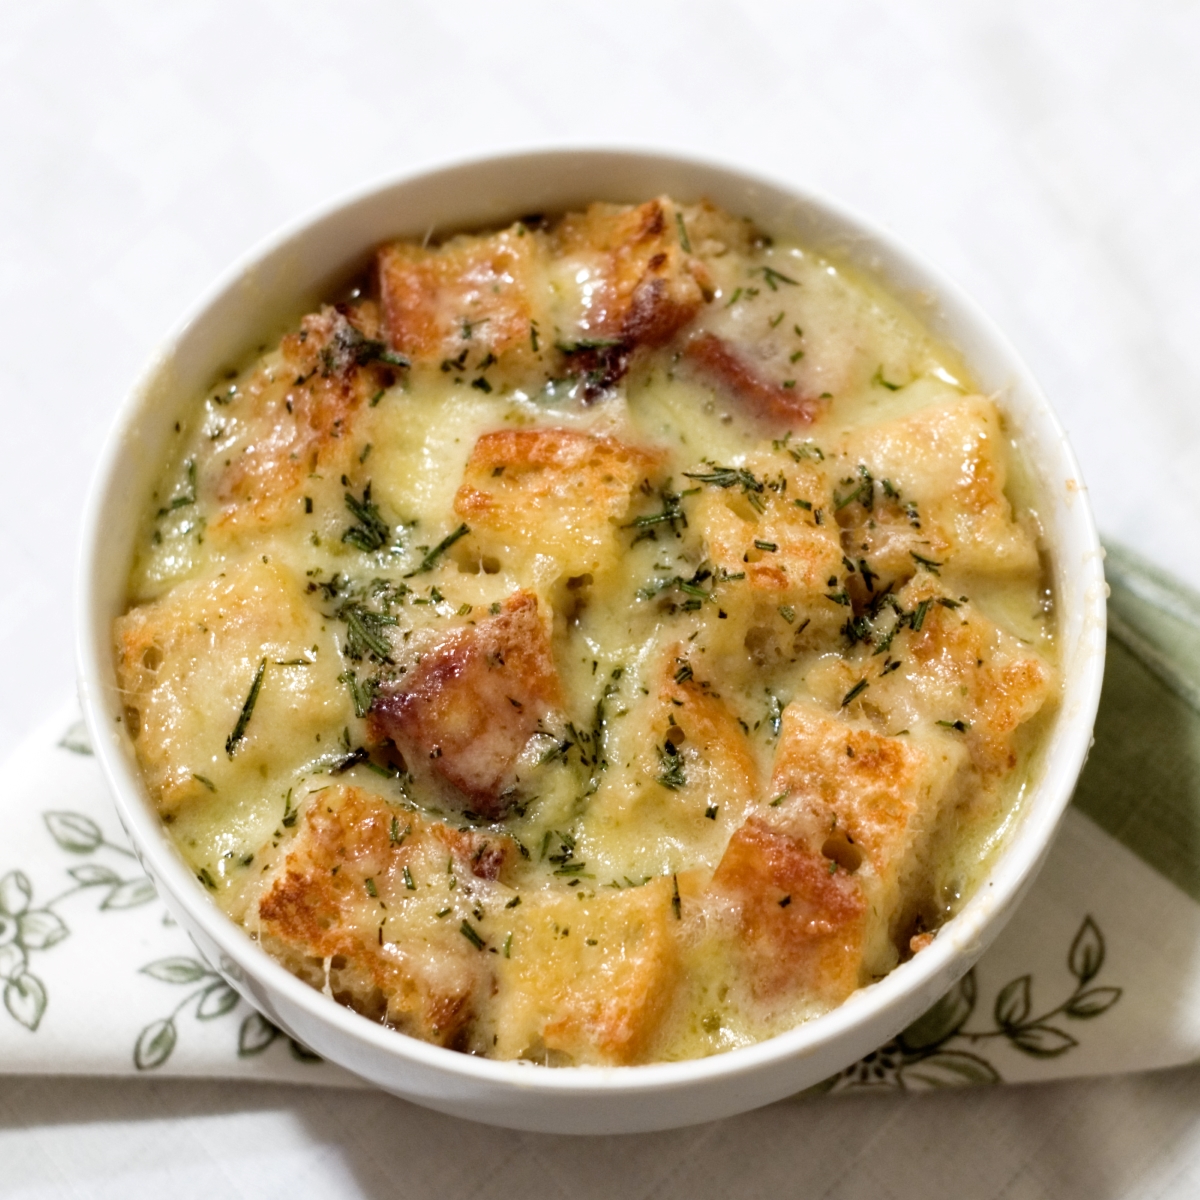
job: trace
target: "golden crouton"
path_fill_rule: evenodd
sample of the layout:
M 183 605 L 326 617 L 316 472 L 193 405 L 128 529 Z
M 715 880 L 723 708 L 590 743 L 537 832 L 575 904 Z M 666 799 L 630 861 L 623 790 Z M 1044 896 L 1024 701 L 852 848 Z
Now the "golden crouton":
M 676 207 L 670 199 L 663 197 L 632 207 L 596 203 L 583 213 L 566 214 L 554 232 L 560 254 L 590 264 L 593 283 L 579 327 L 587 338 L 611 338 L 634 345 L 661 346 L 694 317 L 711 292 L 708 275 L 701 262 L 683 249 Z
M 232 446 L 215 481 L 215 492 L 222 512 L 213 529 L 229 532 L 300 519 L 304 511 L 300 495 L 310 474 L 322 472 L 334 478 L 347 469 L 357 451 L 352 436 L 355 420 L 367 403 L 403 369 L 378 336 L 378 317 L 373 304 L 366 303 L 345 312 L 328 306 L 302 319 L 300 330 L 282 339 L 282 362 L 257 370 L 239 390 L 237 398 L 223 414 L 222 440 Z
M 346 691 L 336 679 L 341 668 L 331 636 L 323 631 L 320 614 L 305 603 L 301 586 L 283 567 L 255 561 L 230 566 L 217 577 L 183 583 L 157 601 L 130 610 L 116 621 L 117 670 L 130 734 L 134 738 L 144 775 L 160 811 L 170 814 L 188 799 L 208 800 L 215 791 L 233 790 L 240 780 L 265 778 L 268 771 L 285 774 L 318 750 L 316 735 L 344 723 L 350 715 Z M 253 691 L 253 708 L 239 738 L 231 739 Z
M 962 748 L 943 739 L 919 740 L 911 736 L 888 737 L 862 725 L 828 715 L 798 701 L 785 708 L 771 782 L 772 804 L 765 818 L 827 858 L 827 869 L 839 868 L 856 875 L 875 914 L 894 914 L 899 911 L 908 877 L 919 864 L 926 836 L 932 831 L 942 805 L 966 756 Z M 880 938 L 871 950 L 885 957 L 890 953 L 882 941 L 889 931 L 885 925 L 872 931 Z
M 652 1058 L 656 1035 L 673 1006 L 680 970 L 676 940 L 672 880 L 662 876 L 636 889 L 602 889 L 581 899 L 572 891 L 526 892 L 511 914 L 512 935 L 506 955 L 496 962 L 499 984 L 494 1016 L 498 1057 L 532 1057 L 576 1064 L 623 1065 Z
M 974 396 L 924 408 L 914 415 L 857 430 L 847 438 L 840 452 L 846 468 L 835 501 L 849 557 L 863 560 L 886 581 L 902 583 L 917 571 L 921 558 L 962 570 L 989 573 L 1035 572 L 1039 567 L 1035 541 L 1028 528 L 1016 522 L 1005 491 L 1009 445 L 994 404 L 984 397 Z
M 451 903 L 445 881 L 453 877 L 467 906 L 495 901 L 497 885 L 515 848 L 508 838 L 457 830 L 393 806 L 356 788 L 340 786 L 320 790 L 310 797 L 300 828 L 257 906 L 257 919 L 249 922 L 270 948 L 315 985 L 328 987 L 334 998 L 375 1019 L 384 1019 L 402 1030 L 444 1045 L 463 1045 L 478 1001 L 489 996 L 493 987 L 490 963 L 475 943 L 462 935 L 459 920 L 437 922 L 431 909 Z
M 714 911 L 709 923 L 718 939 L 724 927 L 730 955 L 738 968 L 739 989 L 744 988 L 755 1003 L 769 1009 L 783 1009 L 801 998 L 822 1008 L 837 1004 L 864 981 L 862 965 L 868 908 L 857 878 L 843 869 L 831 869 L 831 861 L 802 841 L 753 817 L 733 835 L 703 901 Z
M 455 511 L 470 527 L 477 542 L 502 555 L 510 547 L 524 555 L 547 554 L 559 560 L 565 574 L 574 576 L 601 570 L 616 560 L 618 523 L 627 515 L 634 492 L 660 469 L 661 456 L 613 439 L 559 428 L 502 430 L 482 435 L 475 444 L 455 500 Z
M 541 310 L 542 237 L 519 223 L 501 232 L 481 236 L 463 235 L 435 248 L 400 242 L 380 248 L 377 258 L 377 272 L 387 338 L 393 347 L 419 365 L 443 365 L 467 377 L 504 379 L 520 386 L 545 374 L 541 364 L 552 337 Z
M 839 532 L 832 518 L 828 486 L 818 468 L 808 460 L 796 462 L 788 455 L 755 454 L 739 468 L 703 464 L 685 472 L 689 480 L 703 489 L 695 499 L 691 524 L 703 537 L 704 552 L 719 578 L 731 581 L 722 589 L 721 606 L 727 617 L 715 626 L 714 651 L 733 663 L 740 658 L 759 667 L 795 656 L 799 649 L 834 635 L 850 613 Z
M 454 630 L 421 658 L 415 667 L 399 680 L 381 686 L 371 707 L 372 732 L 377 740 L 393 740 L 417 780 L 451 786 L 439 788 L 447 802 L 495 818 L 501 818 L 516 798 L 515 765 L 523 749 L 561 705 L 561 690 L 546 629 L 538 613 L 537 597 L 520 591 L 507 600 L 498 614 Z

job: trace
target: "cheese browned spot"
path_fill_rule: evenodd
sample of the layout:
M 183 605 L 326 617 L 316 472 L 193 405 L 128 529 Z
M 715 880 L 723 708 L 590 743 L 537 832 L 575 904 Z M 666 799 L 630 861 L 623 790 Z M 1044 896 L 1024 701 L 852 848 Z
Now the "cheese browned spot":
M 476 441 L 454 502 L 456 513 L 470 525 L 476 545 L 503 556 L 512 547 L 524 554 L 551 554 L 572 577 L 611 566 L 618 556 L 617 525 L 628 513 L 635 490 L 657 476 L 663 456 L 606 436 L 596 436 L 567 429 L 544 428 L 489 432 Z
M 561 705 L 560 689 L 549 642 L 533 595 L 520 591 L 507 600 L 498 614 L 450 633 L 422 657 L 417 665 L 398 681 L 381 687 L 371 708 L 372 728 L 378 740 L 392 739 L 414 775 L 423 781 L 439 780 L 452 786 L 446 799 L 485 816 L 501 817 L 516 799 L 515 763 L 528 743 L 552 718 Z
M 311 795 L 296 837 L 257 906 L 256 928 L 265 945 L 301 974 L 320 978 L 337 999 L 376 1019 L 384 1018 L 399 1029 L 444 1045 L 463 1045 L 475 1013 L 494 987 L 491 959 L 460 934 L 459 921 L 435 920 L 432 910 L 447 904 L 446 880 L 453 877 L 467 903 L 499 906 L 509 893 L 497 882 L 514 851 L 509 838 L 460 831 L 392 806 L 353 787 L 331 787 Z M 422 930 L 420 938 L 411 937 L 414 925 Z

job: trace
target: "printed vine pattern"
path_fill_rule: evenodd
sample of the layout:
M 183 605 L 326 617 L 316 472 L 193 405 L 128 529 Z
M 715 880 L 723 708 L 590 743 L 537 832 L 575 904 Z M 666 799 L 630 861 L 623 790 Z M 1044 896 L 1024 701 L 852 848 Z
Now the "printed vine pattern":
M 1076 982 L 1070 994 L 1058 1004 L 1039 1013 L 1035 1011 L 1032 976 L 1027 974 L 1012 980 L 999 991 L 992 1006 L 992 1027 L 967 1029 L 977 1007 L 977 980 L 972 969 L 933 1007 L 890 1042 L 818 1087 L 824 1092 L 877 1087 L 910 1090 L 1000 1083 L 1003 1077 L 985 1053 L 988 1044 L 1000 1040 L 1025 1055 L 1042 1059 L 1057 1058 L 1080 1044 L 1064 1026 L 1067 1021 L 1091 1020 L 1104 1014 L 1120 1000 L 1122 988 L 1111 986 L 1091 986 L 1104 965 L 1106 950 L 1103 934 L 1091 916 L 1086 917 L 1072 942 L 1066 962 Z
M 70 929 L 56 908 L 73 895 L 87 891 L 101 896 L 99 911 L 119 911 L 141 906 L 157 898 L 153 883 L 142 874 L 126 877 L 102 858 L 121 855 L 120 861 L 135 858 L 130 850 L 106 839 L 98 823 L 79 813 L 56 811 L 42 815 L 47 829 L 60 848 L 73 855 L 98 857 L 67 870 L 74 884 L 43 903 L 35 904 L 33 886 L 24 872 L 12 869 L 0 879 L 0 977 L 4 982 L 4 1005 L 11 1017 L 32 1032 L 37 1030 L 50 1002 L 45 984 L 30 967 L 34 955 L 52 949 L 70 935 Z M 77 753 L 91 753 L 70 746 Z
M 175 1051 L 179 1038 L 178 1017 L 191 1006 L 193 1018 L 199 1021 L 209 1021 L 225 1016 L 236 1008 L 240 996 L 220 974 L 198 959 L 185 956 L 173 956 L 155 961 L 140 968 L 140 972 L 163 983 L 191 988 L 169 1014 L 148 1024 L 137 1037 L 133 1052 L 134 1066 L 140 1071 L 150 1071 L 163 1066 Z M 255 1010 L 242 1020 L 238 1037 L 238 1057 L 254 1057 L 267 1050 L 277 1038 L 285 1038 L 289 1043 L 292 1054 L 299 1062 L 318 1063 L 324 1060 L 288 1036 Z

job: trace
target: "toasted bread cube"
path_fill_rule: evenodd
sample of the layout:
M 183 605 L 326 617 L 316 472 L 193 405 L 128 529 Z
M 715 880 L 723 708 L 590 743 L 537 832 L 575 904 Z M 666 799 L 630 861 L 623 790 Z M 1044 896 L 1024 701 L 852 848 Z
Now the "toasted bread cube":
M 519 385 L 542 379 L 545 348 L 553 338 L 541 309 L 544 248 L 542 237 L 519 223 L 495 234 L 457 236 L 441 246 L 423 247 L 409 243 L 395 243 L 379 249 L 377 271 L 387 337 L 393 347 L 420 366 L 444 364 L 461 375 L 505 380 Z
M 506 954 L 496 962 L 499 985 L 494 1019 L 497 1057 L 531 1057 L 575 1064 L 623 1065 L 652 1059 L 656 1036 L 673 1006 L 680 976 L 672 880 L 662 876 L 638 888 L 600 890 L 581 899 L 572 891 L 524 892 L 521 905 L 509 914 L 512 935 Z
M 943 738 L 887 737 L 864 725 L 828 715 L 811 706 L 796 701 L 785 708 L 771 782 L 773 805 L 765 819 L 800 839 L 827 859 L 827 870 L 836 867 L 856 875 L 872 908 L 868 944 L 870 963 L 877 973 L 893 966 L 889 924 L 899 913 L 912 874 L 921 864 L 925 843 L 966 759 L 964 748 Z
M 714 868 L 731 833 L 739 826 L 759 790 L 758 768 L 745 733 L 710 682 L 700 676 L 702 659 L 689 655 L 690 647 L 678 643 L 668 648 L 659 659 L 648 695 L 632 708 L 627 719 L 609 722 L 606 754 L 612 763 L 631 766 L 607 773 L 589 807 L 580 841 L 580 855 L 618 876 L 632 867 L 623 857 L 608 858 L 614 844 L 621 845 L 620 830 L 638 829 L 636 872 L 650 874 L 701 864 Z
M 839 531 L 832 519 L 828 487 L 818 468 L 809 461 L 796 462 L 783 455 L 751 455 L 741 469 L 698 466 L 687 474 L 704 489 L 694 502 L 692 524 L 703 536 L 705 553 L 716 569 L 718 579 L 733 577 L 722 591 L 722 608 L 729 613 L 716 632 L 722 652 L 748 657 L 761 667 L 771 660 L 793 657 L 801 645 L 810 645 L 832 636 L 850 614 Z M 745 483 L 736 479 L 744 471 Z
M 482 435 L 475 444 L 455 500 L 455 510 L 470 527 L 478 544 L 503 554 L 512 548 L 522 554 L 547 554 L 558 560 L 567 576 L 601 571 L 614 563 L 618 555 L 617 528 L 629 510 L 634 491 L 657 474 L 662 457 L 611 438 L 556 428 L 499 431 Z
M 301 498 L 311 474 L 323 473 L 336 477 L 348 469 L 359 449 L 352 436 L 356 420 L 371 398 L 391 383 L 401 368 L 385 360 L 386 348 L 379 338 L 378 315 L 373 304 L 365 303 L 345 312 L 328 306 L 302 319 L 300 330 L 283 338 L 281 355 L 272 357 L 239 388 L 236 400 L 221 412 L 221 465 L 212 486 L 223 511 L 213 530 L 219 534 L 300 520 L 305 511 Z
M 462 934 L 457 909 L 452 920 L 437 921 L 433 910 L 455 903 L 467 915 L 478 904 L 501 908 L 508 889 L 497 883 L 516 850 L 508 838 L 457 830 L 396 807 L 355 787 L 335 786 L 311 794 L 296 835 L 247 923 L 295 972 L 357 1010 L 428 1041 L 466 1048 L 477 1006 L 492 993 L 490 958 Z M 452 873 L 459 887 L 448 893 L 445 881 Z
M 704 898 L 712 936 L 724 941 L 737 970 L 735 987 L 745 992 L 752 1003 L 768 1010 L 785 1010 L 802 998 L 818 1011 L 837 1005 L 866 979 L 863 962 L 868 910 L 858 878 L 841 869 L 830 871 L 830 861 L 807 843 L 752 817 L 733 835 Z
M 632 346 L 657 346 L 665 344 L 694 317 L 711 293 L 708 275 L 701 261 L 683 249 L 676 206 L 665 196 L 634 207 L 596 203 L 583 212 L 567 214 L 554 232 L 557 245 L 578 276 L 578 266 L 589 271 L 588 286 L 581 294 L 582 305 L 577 320 L 581 339 L 615 339 Z
M 371 707 L 372 732 L 378 741 L 392 739 L 416 778 L 438 784 L 447 802 L 489 817 L 502 817 L 516 797 L 515 764 L 528 743 L 561 706 L 561 690 L 546 629 L 539 615 L 536 596 L 518 591 L 505 602 L 500 613 L 454 631 L 440 641 L 401 679 L 381 686 Z
M 322 630 L 321 615 L 304 601 L 301 584 L 281 567 L 256 561 L 232 565 L 216 577 L 182 583 L 159 600 L 130 610 L 114 623 L 117 670 L 129 727 L 149 789 L 161 813 L 171 814 L 187 801 L 209 801 L 215 790 L 224 794 L 250 778 L 260 782 L 270 773 L 287 772 L 312 755 L 317 734 L 343 724 L 353 716 L 346 692 L 337 679 L 340 666 L 332 636 Z M 261 666 L 261 675 L 252 710 L 241 739 L 227 745 L 248 701 Z
M 857 430 L 848 436 L 842 450 L 846 473 L 837 494 L 841 500 L 859 491 L 864 479 L 860 466 L 886 486 L 861 490 L 861 498 L 840 505 L 837 516 L 846 533 L 847 552 L 852 559 L 862 558 L 887 581 L 902 583 L 918 571 L 920 557 L 962 570 L 991 574 L 1033 573 L 1038 569 L 1037 545 L 1029 529 L 1015 521 L 1005 490 L 1009 446 L 995 404 L 981 396 L 972 396 L 920 410 L 911 416 Z
M 919 712 L 965 742 L 976 765 L 987 774 L 1001 774 L 1015 767 L 1019 759 L 1018 730 L 1053 700 L 1058 678 L 1051 664 L 1029 645 L 996 625 L 968 601 L 950 599 L 938 581 L 925 574 L 912 581 L 899 595 L 900 604 L 910 613 L 925 605 L 925 616 L 918 631 L 909 627 L 893 642 L 894 657 L 902 658 L 902 667 L 875 686 L 875 699 L 894 722 Z

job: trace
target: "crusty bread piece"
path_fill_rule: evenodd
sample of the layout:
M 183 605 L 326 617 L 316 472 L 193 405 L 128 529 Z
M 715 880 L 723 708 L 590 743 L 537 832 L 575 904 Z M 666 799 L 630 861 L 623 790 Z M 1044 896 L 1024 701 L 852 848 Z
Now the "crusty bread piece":
M 561 706 L 561 692 L 549 641 L 535 595 L 518 591 L 505 602 L 499 613 L 453 631 L 428 651 L 408 674 L 379 688 L 371 708 L 371 727 L 376 741 L 393 740 L 416 779 L 450 786 L 440 788 L 449 803 L 492 817 L 502 817 L 516 797 L 514 767 L 526 745 Z
M 512 552 L 525 559 L 537 554 L 551 555 L 569 577 L 610 568 L 619 554 L 618 526 L 628 512 L 635 491 L 657 477 L 663 456 L 607 436 L 597 436 L 560 428 L 502 430 L 482 435 L 474 446 L 455 500 L 455 511 L 470 527 L 478 551 L 507 558 Z
M 130 732 L 134 736 L 144 776 L 161 813 L 172 814 L 188 801 L 204 801 L 255 778 L 261 788 L 266 775 L 283 775 L 320 750 L 316 735 L 342 725 L 353 716 L 345 688 L 336 679 L 341 668 L 332 635 L 323 629 L 320 614 L 306 603 L 301 585 L 284 567 L 254 560 L 230 566 L 218 575 L 181 584 L 161 599 L 130 610 L 116 621 L 117 672 Z M 249 723 L 230 753 L 226 745 L 248 700 L 258 668 L 265 663 Z
M 310 795 L 297 833 L 246 924 L 295 971 L 361 1012 L 431 1041 L 465 1048 L 476 1006 L 492 992 L 494 959 L 462 933 L 461 922 L 471 920 L 473 907 L 499 909 L 509 893 L 502 883 L 516 850 L 510 838 L 457 830 L 350 786 L 331 786 Z M 452 910 L 439 920 L 434 913 L 448 907 Z
M 302 497 L 310 474 L 321 472 L 335 478 L 347 470 L 360 448 L 352 437 L 356 421 L 373 396 L 390 384 L 402 369 L 385 360 L 387 350 L 380 338 L 376 305 L 365 302 L 343 310 L 326 306 L 302 319 L 299 330 L 283 338 L 280 361 L 256 371 L 239 389 L 239 396 L 222 414 L 222 453 L 212 461 L 217 472 L 213 486 L 222 513 L 212 528 L 217 535 L 237 534 L 300 521 L 306 512 Z
M 702 901 L 709 912 L 709 937 L 720 943 L 737 967 L 736 986 L 752 1004 L 770 1011 L 785 1010 L 800 998 L 818 1007 L 832 1007 L 864 982 L 863 960 L 868 918 L 867 904 L 858 881 L 843 869 L 830 870 L 830 861 L 806 843 L 754 816 L 735 832 Z
M 638 888 L 600 890 L 581 899 L 571 892 L 557 889 L 523 893 L 522 904 L 507 914 L 513 934 L 507 952 L 495 963 L 499 984 L 492 1015 L 498 1056 L 580 1064 L 623 1065 L 652 1058 L 656 1036 L 671 1011 L 677 992 L 680 971 L 671 878 L 662 876 Z
M 954 792 L 957 778 L 967 756 L 958 742 L 935 736 L 887 736 L 858 721 L 828 715 L 810 704 L 795 702 L 785 709 L 771 780 L 772 802 L 762 819 L 800 839 L 827 859 L 828 867 L 847 870 L 854 875 L 871 910 L 864 950 L 866 971 L 879 975 L 894 964 L 890 922 L 902 911 L 909 881 L 922 864 L 927 838 L 936 825 L 943 805 Z
M 386 333 L 391 346 L 421 367 L 445 364 L 464 378 L 502 379 L 520 385 L 545 374 L 546 351 L 553 341 L 543 309 L 544 236 L 518 223 L 500 232 L 484 235 L 462 235 L 434 247 L 398 242 L 379 249 L 376 267 Z M 536 331 L 539 323 L 544 331 L 540 340 Z
M 874 487 L 871 505 L 857 498 L 838 508 L 837 517 L 846 533 L 847 554 L 853 559 L 865 558 L 872 570 L 887 580 L 901 584 L 919 570 L 918 556 L 964 571 L 998 574 L 1038 571 L 1038 556 L 1033 532 L 1015 521 L 1006 492 L 1008 446 L 997 408 L 983 396 L 970 396 L 951 402 L 929 406 L 910 416 L 857 429 L 845 439 L 830 467 L 841 464 L 842 477 L 836 492 L 839 500 L 858 492 L 863 480 L 860 464 L 878 481 L 887 481 L 887 488 Z

